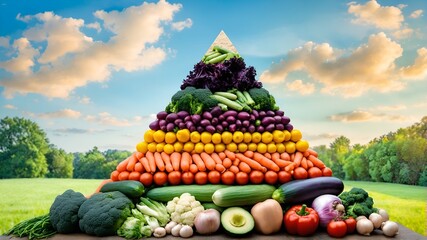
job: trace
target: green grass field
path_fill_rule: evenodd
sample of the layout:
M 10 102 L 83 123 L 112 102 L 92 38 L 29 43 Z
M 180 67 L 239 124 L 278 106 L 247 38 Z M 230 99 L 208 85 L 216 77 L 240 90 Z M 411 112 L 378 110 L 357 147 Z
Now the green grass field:
M 101 180 L 61 179 L 9 179 L 5 180 L 0 180 L 0 235 L 22 220 L 48 213 L 50 206 L 53 202 L 56 196 L 68 189 L 72 189 L 81 192 L 86 195 L 92 193 L 99 184 Z M 345 187 L 347 191 L 352 187 L 361 187 L 368 191 L 374 199 L 376 208 L 385 208 L 389 212 L 391 220 L 396 221 L 421 234 L 427 235 L 426 228 L 427 224 L 426 215 L 426 210 L 427 188 L 423 187 L 384 183 L 345 181 Z

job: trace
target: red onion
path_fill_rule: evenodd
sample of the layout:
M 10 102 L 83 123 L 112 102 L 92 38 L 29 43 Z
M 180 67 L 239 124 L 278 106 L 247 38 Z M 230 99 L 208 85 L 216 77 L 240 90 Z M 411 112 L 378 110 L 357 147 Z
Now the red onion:
M 343 206 L 341 201 L 337 196 L 329 194 L 324 194 L 314 199 L 312 203 L 312 207 L 318 214 L 320 221 L 320 226 L 325 227 L 326 227 L 329 222 L 334 219 L 342 215 L 343 213 Z M 338 210 L 337 208 L 338 205 Z

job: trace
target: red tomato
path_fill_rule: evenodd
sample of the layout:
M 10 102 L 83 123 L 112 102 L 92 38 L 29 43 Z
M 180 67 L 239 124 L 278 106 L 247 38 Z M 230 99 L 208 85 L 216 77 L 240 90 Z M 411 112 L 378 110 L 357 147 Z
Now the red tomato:
M 161 186 L 167 183 L 168 178 L 166 173 L 164 172 L 156 172 L 153 176 L 153 180 L 155 184 Z
M 221 179 L 222 183 L 228 185 L 232 185 L 234 183 L 235 179 L 235 174 L 232 172 L 227 170 L 223 174 L 222 172 Z
M 168 174 L 168 180 L 169 184 L 174 185 L 179 185 L 181 182 L 181 172 L 179 171 L 173 171 Z
M 307 170 L 306 170 L 302 167 L 297 167 L 295 170 L 294 168 L 293 177 L 298 180 L 301 179 L 306 179 L 308 177 L 308 173 Z
M 145 172 L 147 173 L 142 173 L 140 177 L 140 182 L 146 187 L 148 187 L 152 185 L 153 181 L 153 175 L 150 173 Z
M 347 234 L 350 234 L 354 232 L 356 228 L 357 223 L 355 219 L 352 217 L 350 217 L 345 220 L 344 220 L 347 226 Z
M 236 183 L 240 185 L 244 185 L 248 184 L 249 180 L 249 177 L 247 173 L 243 172 L 238 172 L 236 175 Z
M 328 232 L 329 236 L 339 238 L 344 237 L 347 233 L 347 226 L 345 222 L 341 220 L 336 220 L 338 221 L 333 220 L 327 224 L 327 234 Z
M 264 176 L 265 176 L 265 182 L 268 184 L 272 185 L 276 184 L 276 183 L 278 180 L 278 174 L 274 171 L 270 170 L 266 172 Z
M 253 184 L 258 184 L 262 183 L 264 179 L 264 175 L 261 171 L 255 170 L 253 170 L 249 175 L 250 182 Z
M 214 171 L 209 171 L 208 175 L 208 179 L 211 184 L 219 184 L 221 180 L 221 175 L 218 171 L 212 170 Z
M 282 184 L 288 182 L 292 180 L 292 176 L 291 174 L 283 170 L 278 172 L 278 179 L 280 184 Z
M 196 184 L 203 185 L 207 183 L 208 181 L 208 174 L 205 172 L 197 172 L 195 175 L 194 179 L 195 179 Z
M 186 172 L 182 174 L 182 181 L 183 183 L 189 185 L 187 184 L 192 184 L 194 181 L 194 174 L 190 172 Z

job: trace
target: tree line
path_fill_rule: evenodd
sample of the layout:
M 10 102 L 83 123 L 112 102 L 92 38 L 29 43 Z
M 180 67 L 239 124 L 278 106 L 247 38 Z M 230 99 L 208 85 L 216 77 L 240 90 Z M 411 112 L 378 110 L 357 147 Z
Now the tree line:
M 427 117 L 409 127 L 399 129 L 374 139 L 365 145 L 357 144 L 351 145 L 348 137 L 342 136 L 335 139 L 329 146 L 323 145 L 313 148 L 319 153 L 319 157 L 333 170 L 334 176 L 347 180 L 356 180 L 386 182 L 427 186 Z M 0 122 L 0 175 L 0 179 L 7 178 L 32 178 L 36 177 L 102 179 L 108 178 L 119 162 L 131 155 L 130 151 L 110 150 L 102 152 L 96 147 L 84 153 L 69 153 L 49 143 L 45 133 L 36 123 L 28 119 L 4 117 Z
M 354 180 L 384 182 L 397 183 L 415 185 L 427 186 L 427 115 L 422 120 L 406 128 L 401 128 L 394 132 L 389 133 L 374 139 L 365 145 L 357 144 L 351 145 L 349 139 L 344 136 L 337 137 L 328 147 L 325 145 L 314 147 L 319 154 L 319 158 L 323 160 L 327 166 L 330 166 L 335 176 L 342 179 L 349 180 Z

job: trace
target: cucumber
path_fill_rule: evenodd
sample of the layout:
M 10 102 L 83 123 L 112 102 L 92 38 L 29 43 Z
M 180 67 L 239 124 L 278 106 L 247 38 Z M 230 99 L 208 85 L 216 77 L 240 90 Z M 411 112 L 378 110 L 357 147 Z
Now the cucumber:
M 248 205 L 252 205 L 265 200 L 271 198 L 272 194 L 276 189 L 273 185 L 261 184 L 259 185 L 252 185 L 232 186 L 216 190 L 212 197 L 213 203 L 221 207 L 242 206 Z
M 123 181 L 119 181 L 111 182 L 104 184 L 100 190 L 100 192 L 107 192 L 118 191 L 124 194 L 128 197 L 132 199 L 141 197 L 144 193 L 145 189 L 142 183 L 138 181 L 130 180 L 125 180 Z
M 216 190 L 225 188 L 230 187 L 226 185 L 214 184 L 207 184 L 205 185 L 185 185 L 169 186 L 154 188 L 148 191 L 146 195 L 150 199 L 162 202 L 167 202 L 171 200 L 175 197 L 179 197 L 184 193 L 190 193 L 197 200 L 201 202 L 212 202 L 212 196 Z
M 307 179 L 301 180 L 296 180 L 283 184 L 272 194 L 272 198 L 276 200 L 280 203 L 302 203 L 307 201 L 312 200 L 317 197 L 324 194 L 328 194 L 339 195 L 343 191 L 344 187 L 343 182 L 339 179 L 335 177 L 318 177 L 316 178 Z

